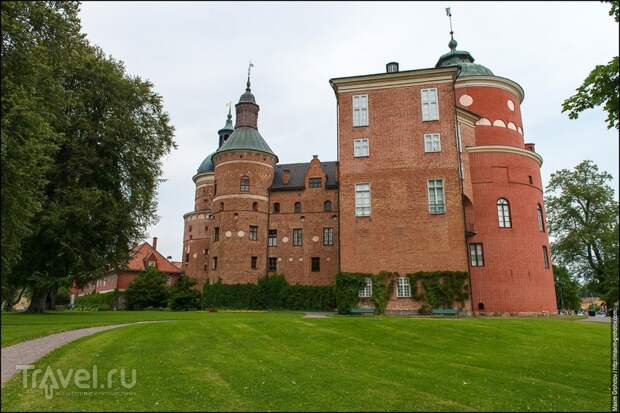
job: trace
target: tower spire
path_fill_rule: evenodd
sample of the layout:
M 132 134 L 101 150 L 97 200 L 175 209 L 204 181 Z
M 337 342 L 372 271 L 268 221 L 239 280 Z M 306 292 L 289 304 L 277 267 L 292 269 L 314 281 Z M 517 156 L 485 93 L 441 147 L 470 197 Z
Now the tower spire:
M 451 51 L 455 51 L 457 46 L 457 42 L 454 38 L 453 33 L 454 35 L 452 24 L 452 18 L 451 9 L 452 8 L 448 7 L 444 10 L 446 10 L 446 14 L 449 18 L 450 28 L 450 33 L 451 39 L 448 45 Z
M 248 67 L 248 77 L 246 87 L 246 92 L 250 92 L 251 91 L 250 86 L 251 85 L 250 80 L 251 68 L 254 66 L 252 62 L 250 60 Z

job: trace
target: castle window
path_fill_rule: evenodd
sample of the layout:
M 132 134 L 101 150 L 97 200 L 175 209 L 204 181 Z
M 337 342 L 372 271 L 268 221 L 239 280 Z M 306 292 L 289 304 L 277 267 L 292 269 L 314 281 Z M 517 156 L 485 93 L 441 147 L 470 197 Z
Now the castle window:
M 533 184 L 533 179 L 531 175 L 528 175 L 528 178 L 529 184 Z
M 301 202 L 295 202 L 294 207 L 294 213 L 301 213 L 302 211 L 302 209 Z
M 441 145 L 440 134 L 425 134 L 424 136 L 425 152 L 441 152 Z
M 220 202 L 220 211 L 223 211 L 224 209 L 224 202 Z
M 189 236 L 189 240 L 192 240 L 193 236 L 193 235 L 190 234 Z
M 437 179 L 435 180 L 428 180 L 429 212 L 432 214 L 436 214 L 445 213 L 445 205 L 444 186 L 443 179 Z
M 537 204 L 537 215 L 538 225 L 539 231 L 544 232 L 545 232 L 545 227 L 543 213 L 542 208 L 540 204 Z
M 251 259 L 251 269 L 257 269 L 257 258 L 256 256 L 252 256 Z
M 365 284 L 360 290 L 358 295 L 362 298 L 367 298 L 372 297 L 372 278 L 366 276 L 365 280 Z
M 269 257 L 268 262 L 268 272 L 276 272 L 277 270 L 277 257 Z
M 212 260 L 212 270 L 217 270 L 218 259 L 217 257 L 213 257 Z
M 256 241 L 257 239 L 257 233 L 258 227 L 256 226 L 250 226 L 249 233 L 249 239 L 252 240 Z
M 190 224 L 189 228 L 189 232 L 193 231 L 192 230 L 192 226 Z
M 406 297 L 411 297 L 411 290 L 410 281 L 408 277 L 399 277 L 397 280 L 397 297 L 401 298 Z
M 469 244 L 471 264 L 472 267 L 484 267 L 484 261 L 483 248 L 482 243 L 473 243 Z
M 277 245 L 277 230 L 273 229 L 270 229 L 268 232 L 268 246 L 271 247 L 276 247 Z
M 439 118 L 438 105 L 437 88 L 430 88 L 428 89 L 422 89 L 421 92 L 422 114 L 422 120 L 427 121 L 438 120 Z
M 333 245 L 333 228 L 329 227 L 325 227 L 327 228 L 323 228 L 323 245 L 325 246 L 329 246 Z
M 548 250 L 546 246 L 544 246 L 542 247 L 543 251 L 544 267 L 545 268 L 549 268 L 549 261 Z
M 250 188 L 250 182 L 248 177 L 242 177 L 240 181 L 240 191 L 243 192 L 249 192 Z
M 497 202 L 497 207 L 499 227 L 502 228 L 510 228 L 511 226 L 510 213 L 509 204 L 507 200 L 503 198 L 499 198 Z
M 312 188 L 320 188 L 321 186 L 321 178 L 309 178 L 309 187 Z
M 219 241 L 219 227 L 215 227 L 214 230 L 214 235 L 213 240 L 215 241 Z
M 278 203 L 274 203 L 273 206 L 273 213 L 279 213 L 280 211 L 280 204 Z
M 190 258 L 190 254 L 188 253 L 186 253 L 185 258 L 185 262 L 188 263 Z
M 353 127 L 368 126 L 368 95 L 356 95 L 352 97 L 353 101 Z
M 203 270 L 206 271 L 207 271 L 207 264 L 204 264 L 203 266 Z
M 217 185 L 218 184 L 214 183 L 214 190 L 213 194 L 216 195 L 217 193 Z
M 368 139 L 364 138 L 362 139 L 354 139 L 354 152 L 353 156 L 356 157 L 365 157 L 369 156 L 369 143 Z
M 207 256 L 208 254 L 208 249 L 204 248 L 206 249 L 203 249 L 203 255 Z
M 319 272 L 320 270 L 320 257 L 312 257 L 311 260 L 311 272 Z
M 329 200 L 328 200 L 324 202 L 324 211 L 328 212 L 331 211 L 332 211 L 332 202 Z
M 356 216 L 360 217 L 365 216 L 370 216 L 371 210 L 370 188 L 370 184 L 367 183 L 355 184 L 355 209 Z
M 293 246 L 302 246 L 303 244 L 303 230 L 298 228 L 294 229 L 293 230 Z
M 257 202 L 253 202 L 252 206 L 252 210 L 255 211 L 259 210 L 258 209 L 258 204 Z

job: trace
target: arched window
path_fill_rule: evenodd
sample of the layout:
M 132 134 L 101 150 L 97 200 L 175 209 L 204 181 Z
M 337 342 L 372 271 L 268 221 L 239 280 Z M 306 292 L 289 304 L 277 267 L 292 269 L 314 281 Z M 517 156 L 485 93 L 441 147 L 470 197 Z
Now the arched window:
M 280 204 L 278 203 L 274 203 L 273 206 L 273 213 L 279 213 L 280 211 Z
M 259 210 L 258 209 L 258 204 L 257 202 L 253 202 L 252 206 L 252 210 L 255 211 Z
M 295 202 L 294 207 L 294 213 L 301 213 L 302 211 L 301 202 Z
M 510 228 L 511 224 L 509 204 L 507 200 L 503 198 L 499 198 L 497 202 L 497 207 L 499 227 L 502 228 Z
M 331 211 L 332 209 L 332 202 L 329 200 L 328 200 L 324 202 L 324 211 Z
M 224 209 L 224 202 L 220 202 L 220 210 L 223 211 Z
M 537 215 L 538 227 L 541 232 L 545 232 L 545 227 L 543 213 L 542 208 L 540 204 L 537 204 Z
M 240 191 L 243 192 L 249 192 L 250 188 L 250 182 L 248 177 L 242 177 L 240 181 Z

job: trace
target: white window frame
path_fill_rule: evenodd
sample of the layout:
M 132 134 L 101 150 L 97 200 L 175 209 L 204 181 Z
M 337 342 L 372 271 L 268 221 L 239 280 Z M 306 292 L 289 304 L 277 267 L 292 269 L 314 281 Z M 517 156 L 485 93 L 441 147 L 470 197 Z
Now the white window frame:
M 412 296 L 411 291 L 410 281 L 408 277 L 398 277 L 397 282 L 397 297 L 400 298 L 408 298 Z
M 359 183 L 355 185 L 355 213 L 356 217 L 365 217 L 371 215 L 371 192 L 370 183 Z M 363 193 L 368 193 L 367 201 L 360 196 L 360 194 L 365 194 Z
M 365 277 L 365 284 L 359 291 L 358 296 L 361 298 L 371 298 L 372 296 L 372 278 L 370 277 Z
M 509 201 L 505 198 L 499 198 L 496 202 L 497 211 L 498 219 L 498 226 L 501 228 L 511 228 L 512 226 L 510 207 Z
M 434 214 L 441 214 L 446 213 L 445 188 L 445 183 L 444 179 L 429 179 L 427 182 L 427 189 L 428 199 L 429 213 Z M 438 189 L 441 189 L 440 196 L 442 202 L 438 202 L 437 191 Z M 442 184 L 438 187 L 437 185 L 438 180 Z M 433 186 L 430 186 L 432 182 Z
M 441 152 L 441 137 L 439 133 L 429 133 L 424 135 L 424 147 L 425 153 Z
M 368 95 L 353 95 L 352 98 L 353 125 L 355 127 L 361 127 L 368 126 L 368 118 L 369 120 L 368 111 Z
M 470 258 L 470 262 L 472 267 L 484 267 L 485 263 L 484 262 L 484 249 L 482 243 L 470 243 L 469 246 Z
M 426 88 L 421 90 L 421 101 L 422 117 L 422 121 L 432 121 L 439 120 L 439 114 L 438 95 L 437 88 Z
M 354 149 L 353 154 L 354 157 L 368 157 L 369 155 L 369 142 L 368 138 L 357 138 L 359 139 L 354 139 L 354 143 L 353 145 Z

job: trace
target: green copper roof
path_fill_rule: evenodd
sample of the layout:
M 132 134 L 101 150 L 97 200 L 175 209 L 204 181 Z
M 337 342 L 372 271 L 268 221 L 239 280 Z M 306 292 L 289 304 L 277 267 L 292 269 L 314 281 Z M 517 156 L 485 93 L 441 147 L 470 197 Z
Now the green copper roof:
M 460 66 L 461 70 L 459 77 L 481 75 L 494 76 L 493 72 L 485 66 L 474 63 L 475 60 L 471 54 L 467 51 L 455 50 L 458 44 L 456 40 L 451 39 L 449 43 L 450 52 L 445 54 L 440 57 L 436 65 L 436 67 Z
M 267 153 L 276 156 L 259 133 L 257 129 L 251 127 L 239 126 L 233 132 L 227 140 L 216 152 L 217 153 L 232 150 L 252 150 Z
M 214 166 L 212 158 L 215 153 L 215 152 L 207 156 L 203 161 L 199 167 L 197 171 L 197 174 L 205 173 L 214 171 Z

